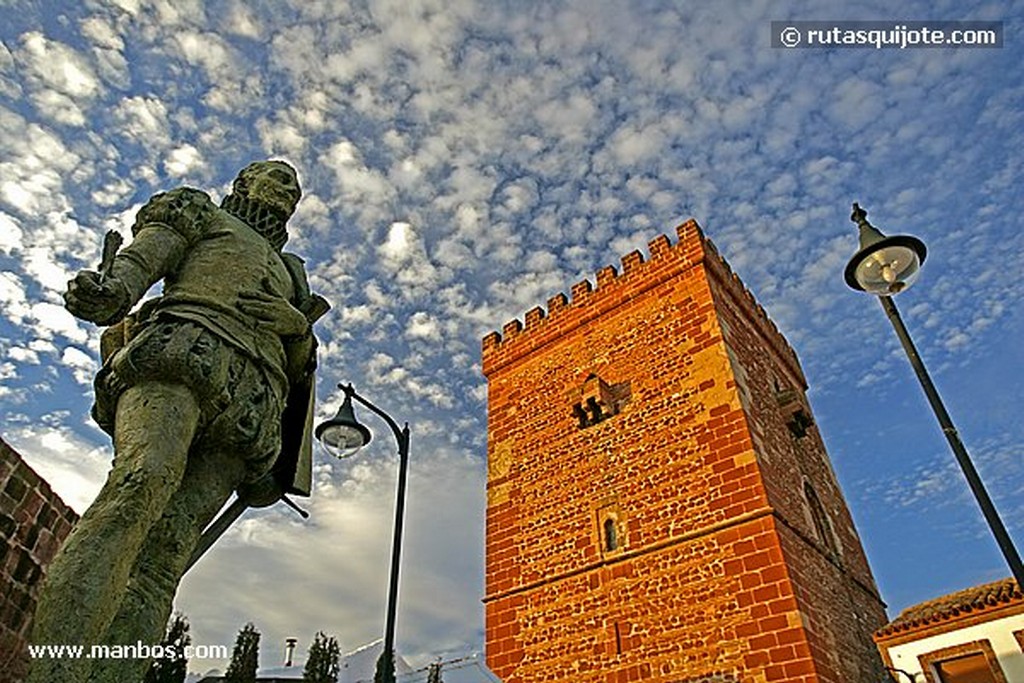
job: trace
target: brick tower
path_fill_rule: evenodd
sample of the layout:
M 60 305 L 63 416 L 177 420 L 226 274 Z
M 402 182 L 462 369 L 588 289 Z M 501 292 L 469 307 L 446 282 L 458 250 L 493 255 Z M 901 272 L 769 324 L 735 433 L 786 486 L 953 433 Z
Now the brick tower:
M 662 235 L 650 243 L 648 261 L 637 251 L 622 258 L 622 273 L 609 266 L 597 272 L 596 289 L 586 280 L 548 301 L 546 312 L 538 307 L 483 339 L 483 370 L 489 385 L 488 490 L 486 562 L 486 640 L 488 665 L 505 683 L 646 681 L 670 683 L 877 683 L 886 677 L 870 635 L 887 621 L 870 569 L 807 404 L 805 380 L 793 350 L 692 220 L 679 227 L 677 245 Z

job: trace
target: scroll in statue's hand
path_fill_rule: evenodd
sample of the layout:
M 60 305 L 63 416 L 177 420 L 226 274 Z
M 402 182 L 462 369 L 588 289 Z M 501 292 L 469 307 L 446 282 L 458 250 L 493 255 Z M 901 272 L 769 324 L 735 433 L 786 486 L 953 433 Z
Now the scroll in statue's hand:
M 101 325 L 110 325 L 122 319 L 132 305 L 127 287 L 116 277 L 104 276 L 94 271 L 82 270 L 68 284 L 68 289 L 64 296 L 66 308 L 75 316 Z
M 237 307 L 244 313 L 254 318 L 259 325 L 283 338 L 305 337 L 310 332 L 310 325 L 305 316 L 283 297 L 263 291 L 249 290 L 240 293 Z

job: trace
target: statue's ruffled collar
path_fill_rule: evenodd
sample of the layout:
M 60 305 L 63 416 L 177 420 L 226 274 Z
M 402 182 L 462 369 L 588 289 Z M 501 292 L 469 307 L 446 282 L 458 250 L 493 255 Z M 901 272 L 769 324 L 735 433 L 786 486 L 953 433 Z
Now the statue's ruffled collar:
M 283 216 L 272 208 L 266 205 L 243 196 L 233 193 L 226 196 L 222 202 L 221 208 L 228 213 L 245 223 L 258 233 L 266 238 L 274 248 L 280 251 L 288 239 L 286 226 L 288 215 Z

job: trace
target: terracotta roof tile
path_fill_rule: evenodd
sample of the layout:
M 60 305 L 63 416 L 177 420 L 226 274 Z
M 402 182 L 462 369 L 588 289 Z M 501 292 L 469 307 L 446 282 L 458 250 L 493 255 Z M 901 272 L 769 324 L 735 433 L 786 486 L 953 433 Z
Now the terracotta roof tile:
M 976 613 L 996 607 L 1016 603 L 1024 604 L 1024 596 L 1014 579 L 1009 578 L 969 588 L 914 605 L 904 610 L 892 621 L 875 634 L 876 638 L 888 636 L 926 625 L 951 620 L 970 613 Z

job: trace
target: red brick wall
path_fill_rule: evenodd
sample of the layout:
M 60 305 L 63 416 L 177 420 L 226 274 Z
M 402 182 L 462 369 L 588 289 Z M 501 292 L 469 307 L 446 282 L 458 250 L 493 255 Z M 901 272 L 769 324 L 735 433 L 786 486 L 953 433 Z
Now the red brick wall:
M 489 459 L 486 596 L 488 665 L 507 683 L 550 681 L 832 681 L 877 683 L 880 664 L 870 634 L 886 621 L 871 576 L 823 448 L 813 426 L 797 439 L 786 424 L 805 387 L 795 355 L 691 221 L 680 228 L 678 245 L 661 236 L 650 244 L 649 261 L 636 252 L 622 258 L 622 274 L 609 267 L 598 272 L 596 288 L 586 281 L 573 287 L 571 300 L 561 295 L 526 313 L 525 327 L 515 320 L 483 340 L 483 369 L 489 384 Z M 837 558 L 816 544 L 802 491 L 810 481 L 833 521 Z M 604 522 L 611 519 L 618 548 L 604 548 Z M 604 419 L 589 419 L 587 398 L 596 399 Z M 843 606 L 825 588 L 851 596 Z
M 782 524 L 780 538 L 802 615 L 806 617 L 812 649 L 818 649 L 821 681 L 880 680 L 874 646 L 864 638 L 887 620 L 867 560 L 819 432 L 812 425 L 799 437 L 786 425 L 797 409 L 812 417 L 805 393 L 807 386 L 795 355 L 762 310 L 751 316 L 758 305 L 708 242 L 709 258 L 705 260 L 719 315 L 726 331 L 724 339 L 730 354 L 758 459 L 760 472 L 771 505 Z M 826 514 L 827 526 L 823 531 L 813 525 L 804 487 L 811 484 Z M 832 539 L 822 538 L 822 531 Z
M 27 654 L 25 647 L 30 630 L 40 581 L 46 568 L 78 517 L 26 463 L 4 441 L 0 440 L 0 547 L 0 683 L 20 683 L 27 667 Z

